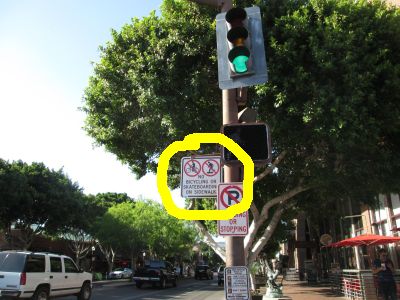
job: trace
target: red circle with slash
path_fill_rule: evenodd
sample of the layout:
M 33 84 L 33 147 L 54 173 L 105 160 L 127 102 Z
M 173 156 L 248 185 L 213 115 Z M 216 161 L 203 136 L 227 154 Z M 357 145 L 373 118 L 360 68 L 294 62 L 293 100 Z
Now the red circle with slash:
M 243 194 L 243 192 L 241 188 L 239 186 L 231 185 L 232 186 L 228 186 L 223 189 L 220 195 L 220 201 L 222 205 L 226 208 L 227 208 L 232 205 L 228 205 L 224 200 L 224 196 L 228 195 L 228 200 L 231 200 L 237 203 L 231 204 L 233 205 L 239 203 L 241 199 Z

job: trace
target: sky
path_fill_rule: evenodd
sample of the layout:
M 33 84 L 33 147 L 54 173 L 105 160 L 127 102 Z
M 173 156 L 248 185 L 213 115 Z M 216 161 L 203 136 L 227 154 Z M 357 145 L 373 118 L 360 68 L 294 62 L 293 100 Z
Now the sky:
M 111 39 L 110 29 L 119 30 L 123 25 L 130 22 L 131 18 L 147 16 L 153 10 L 159 11 L 161 0 L 147 0 L 143 1 L 129 0 L 17 0 L 0 0 L 0 158 L 11 161 L 20 160 L 29 163 L 34 161 L 43 163 L 50 168 L 57 170 L 61 168 L 74 182 L 78 182 L 86 194 L 94 194 L 104 192 L 126 193 L 133 198 L 143 198 L 161 201 L 156 186 L 156 176 L 149 174 L 138 181 L 126 165 L 122 165 L 113 154 L 105 152 L 103 148 L 94 146 L 94 140 L 86 135 L 83 129 L 85 114 L 78 108 L 83 106 L 83 93 L 93 69 L 92 62 L 98 61 L 100 52 L 98 48 Z M 181 207 L 183 201 L 179 196 L 180 190 L 175 190 L 172 194 L 175 202 Z

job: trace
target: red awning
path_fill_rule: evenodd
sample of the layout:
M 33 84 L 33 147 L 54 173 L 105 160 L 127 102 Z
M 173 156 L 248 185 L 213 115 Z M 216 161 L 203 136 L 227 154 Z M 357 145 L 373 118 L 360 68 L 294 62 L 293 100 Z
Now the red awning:
M 351 246 L 372 245 L 380 245 L 392 243 L 396 242 L 400 242 L 400 237 L 386 236 L 367 234 L 363 234 L 365 235 L 361 235 L 351 238 L 345 239 L 341 241 L 328 245 L 327 247 L 340 247 Z

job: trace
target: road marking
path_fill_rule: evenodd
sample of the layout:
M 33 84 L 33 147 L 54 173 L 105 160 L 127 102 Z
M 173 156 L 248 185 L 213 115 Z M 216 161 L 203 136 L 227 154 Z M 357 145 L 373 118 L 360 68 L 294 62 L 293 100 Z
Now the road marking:
M 149 296 L 160 294 L 160 291 L 164 291 L 166 293 L 170 291 L 172 292 L 177 291 L 173 288 L 169 289 L 169 288 L 165 290 L 160 290 L 160 289 L 143 294 L 139 295 L 134 295 L 127 297 L 118 297 L 118 300 L 131 300 L 140 299 L 144 300 L 149 299 L 154 299 Z M 205 285 L 198 283 L 191 283 L 189 284 L 180 286 L 181 290 L 180 289 L 181 292 L 185 292 L 183 289 L 191 288 L 196 287 L 195 291 L 191 290 L 187 293 L 192 293 L 198 291 L 209 288 L 209 285 Z M 181 297 L 182 295 L 183 294 L 179 295 L 165 295 L 172 298 Z M 141 290 L 144 292 L 147 290 Z

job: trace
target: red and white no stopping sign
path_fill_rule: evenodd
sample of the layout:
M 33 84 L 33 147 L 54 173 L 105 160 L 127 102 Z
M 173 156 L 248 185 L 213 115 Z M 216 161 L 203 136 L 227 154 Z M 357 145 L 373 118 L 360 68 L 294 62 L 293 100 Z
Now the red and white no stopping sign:
M 233 205 L 240 203 L 243 197 L 243 192 L 242 183 L 222 183 L 218 185 L 218 199 L 217 206 L 219 210 L 224 210 Z M 237 215 L 233 218 L 229 220 L 222 220 L 218 221 L 218 231 L 219 235 L 224 236 L 243 236 L 247 235 L 248 231 L 249 224 L 248 219 L 248 211 Z

